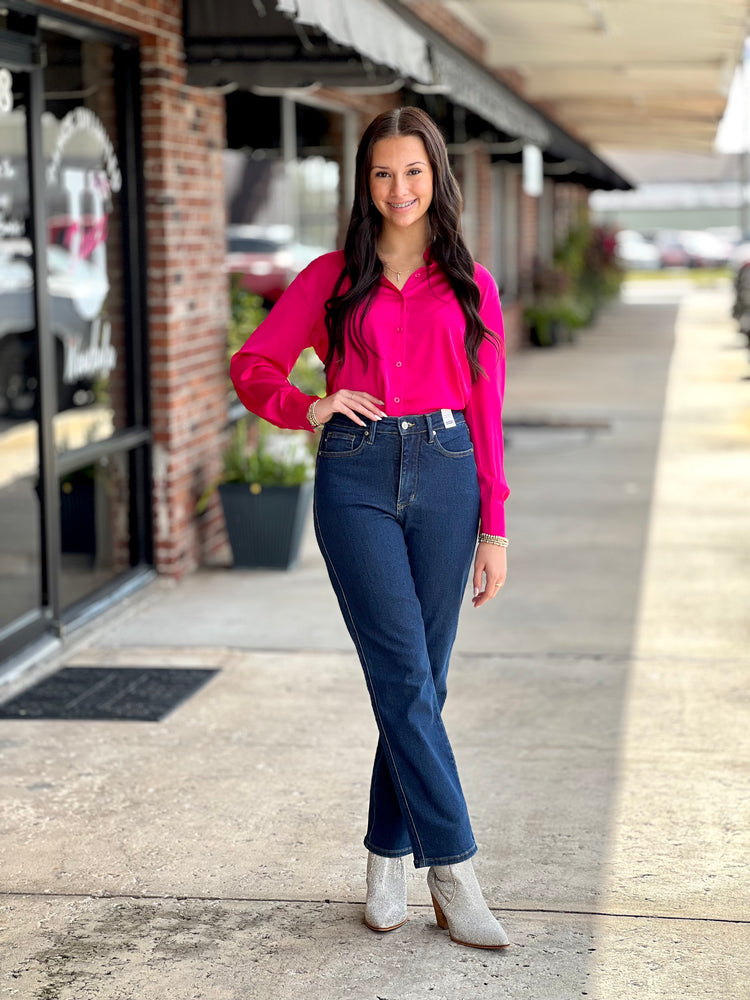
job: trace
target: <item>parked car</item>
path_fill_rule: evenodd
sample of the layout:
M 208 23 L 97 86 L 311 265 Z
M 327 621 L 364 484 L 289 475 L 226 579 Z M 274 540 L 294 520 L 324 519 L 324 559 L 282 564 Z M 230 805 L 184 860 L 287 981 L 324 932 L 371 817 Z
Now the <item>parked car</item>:
M 654 237 L 654 242 L 659 250 L 661 267 L 688 267 L 693 268 L 726 266 L 732 257 L 733 249 L 731 242 L 715 234 L 705 230 L 667 230 L 657 232 Z
M 660 264 L 661 268 L 680 267 L 688 267 L 690 262 L 688 252 L 681 242 L 677 231 L 669 230 L 661 230 L 654 235 L 653 241 L 659 252 L 660 258 Z
M 622 230 L 617 233 L 615 238 L 616 244 L 615 256 L 623 268 L 630 270 L 654 270 L 660 267 L 660 257 L 658 249 L 640 233 L 634 230 Z
M 296 273 L 294 258 L 290 247 L 291 227 L 275 227 L 268 229 L 251 225 L 234 225 L 227 227 L 227 245 L 226 266 L 228 273 L 241 275 L 240 284 L 246 290 L 258 295 L 268 304 L 273 304 L 293 280 Z

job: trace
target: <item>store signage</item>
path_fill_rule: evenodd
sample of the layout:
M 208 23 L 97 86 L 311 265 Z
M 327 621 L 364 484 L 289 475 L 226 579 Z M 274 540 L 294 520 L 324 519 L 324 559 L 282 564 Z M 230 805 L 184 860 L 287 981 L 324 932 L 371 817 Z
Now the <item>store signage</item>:
M 111 342 L 111 325 L 109 321 L 96 318 L 91 324 L 88 344 L 80 344 L 73 342 L 66 344 L 63 380 L 66 384 L 74 384 L 80 380 L 108 375 L 116 367 L 117 353 Z
M 113 145 L 102 123 L 93 111 L 84 107 L 78 107 L 68 113 L 61 121 L 53 154 L 47 170 L 47 181 L 50 186 L 57 182 L 64 149 L 76 132 L 87 133 L 95 138 L 103 151 L 105 168 L 112 192 L 119 192 L 122 185 L 122 177 Z
M 83 379 L 107 376 L 116 367 L 117 353 L 111 342 L 111 324 L 100 316 L 109 288 L 107 261 L 108 216 L 112 206 L 112 195 L 121 190 L 122 176 L 112 142 L 102 122 L 90 108 L 78 107 L 67 113 L 60 123 L 55 145 L 46 173 L 48 186 L 62 191 L 66 204 L 62 242 L 70 257 L 68 293 L 75 311 L 90 326 L 81 338 L 68 337 L 65 341 L 64 383 L 71 384 Z M 88 165 L 83 150 L 90 148 L 92 142 L 100 151 L 100 156 Z M 73 152 L 66 163 L 66 150 Z

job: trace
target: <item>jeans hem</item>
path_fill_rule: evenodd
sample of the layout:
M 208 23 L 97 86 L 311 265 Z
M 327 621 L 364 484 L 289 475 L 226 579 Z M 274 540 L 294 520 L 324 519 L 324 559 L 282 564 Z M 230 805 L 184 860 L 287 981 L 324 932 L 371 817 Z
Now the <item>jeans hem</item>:
M 403 850 L 393 850 L 383 849 L 374 845 L 366 838 L 364 840 L 364 845 L 370 853 L 387 858 L 402 857 L 410 856 L 413 852 L 411 847 Z
M 437 866 L 446 866 L 460 863 L 474 856 L 479 851 L 475 843 L 471 849 L 458 855 L 432 858 L 424 858 L 415 856 L 413 865 L 417 868 Z

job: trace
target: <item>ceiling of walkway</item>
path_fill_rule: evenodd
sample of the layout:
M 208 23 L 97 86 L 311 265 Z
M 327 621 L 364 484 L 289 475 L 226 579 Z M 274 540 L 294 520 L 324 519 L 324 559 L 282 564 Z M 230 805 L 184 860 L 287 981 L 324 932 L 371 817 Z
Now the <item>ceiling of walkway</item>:
M 486 61 L 490 67 L 518 71 L 523 81 L 523 96 L 540 106 L 585 142 L 596 147 L 654 148 L 705 151 L 711 149 L 748 26 L 749 0 L 441 0 L 442 4 L 486 41 Z

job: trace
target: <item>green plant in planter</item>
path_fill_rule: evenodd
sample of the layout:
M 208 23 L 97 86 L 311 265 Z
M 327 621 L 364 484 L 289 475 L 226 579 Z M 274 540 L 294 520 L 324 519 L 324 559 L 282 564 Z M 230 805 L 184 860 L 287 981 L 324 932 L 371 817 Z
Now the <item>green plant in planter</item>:
M 202 513 L 206 510 L 211 495 L 222 484 L 236 483 L 248 485 L 250 493 L 258 495 L 265 487 L 289 487 L 303 484 L 312 478 L 314 470 L 314 456 L 310 446 L 305 439 L 310 435 L 303 431 L 282 431 L 255 417 L 248 417 L 238 420 L 232 431 L 229 443 L 223 455 L 223 472 L 203 493 L 196 506 L 197 512 Z
M 526 306 L 523 313 L 524 322 L 530 331 L 531 340 L 539 346 L 549 346 L 556 342 L 554 334 L 554 323 L 556 318 L 553 303 L 549 301 L 540 300 Z
M 230 287 L 230 319 L 227 338 L 227 362 L 240 349 L 267 315 L 261 298 L 243 288 L 239 282 L 240 275 L 233 275 Z M 326 382 L 323 366 L 312 348 L 307 348 L 300 356 L 290 375 L 290 380 L 306 394 L 322 396 L 326 390 Z M 230 395 L 235 400 L 234 391 L 230 385 Z
M 614 236 L 603 227 L 593 228 L 584 212 L 556 249 L 552 262 L 536 261 L 532 277 L 531 290 L 532 299 L 524 310 L 524 320 L 529 330 L 531 342 L 541 346 L 550 346 L 564 339 L 571 339 L 575 331 L 588 325 L 592 320 L 600 304 L 618 293 L 621 276 L 615 257 Z
M 298 561 L 304 527 L 312 498 L 313 452 L 305 438 L 313 438 L 304 431 L 280 431 L 254 417 L 237 421 L 223 457 L 222 476 L 205 491 L 197 506 L 199 512 L 204 511 L 214 490 L 218 489 L 235 567 L 263 567 L 289 569 Z
M 203 492 L 195 507 L 199 514 L 204 512 L 214 491 L 218 490 L 235 567 L 291 568 L 297 561 L 304 526 L 311 502 L 316 438 L 305 431 L 290 431 L 279 429 L 252 414 L 236 421 L 223 455 L 221 475 Z M 228 360 L 249 339 L 266 314 L 260 299 L 240 287 L 236 279 L 231 285 L 231 318 L 227 341 Z M 322 364 L 309 348 L 300 358 L 289 378 L 306 394 L 322 395 L 325 391 L 325 377 Z
M 230 315 L 227 339 L 227 361 L 239 349 L 267 315 L 267 311 L 263 306 L 263 301 L 260 297 L 244 289 L 240 283 L 240 275 L 234 274 L 230 284 Z
M 264 421 L 256 421 L 254 427 L 255 445 L 247 443 L 252 436 L 248 428 L 249 417 L 237 422 L 233 430 L 229 445 L 223 456 L 224 468 L 221 483 L 237 482 L 260 486 L 293 486 L 301 484 L 312 477 L 314 466 L 312 453 L 300 436 L 307 432 L 286 432 L 274 430 Z

